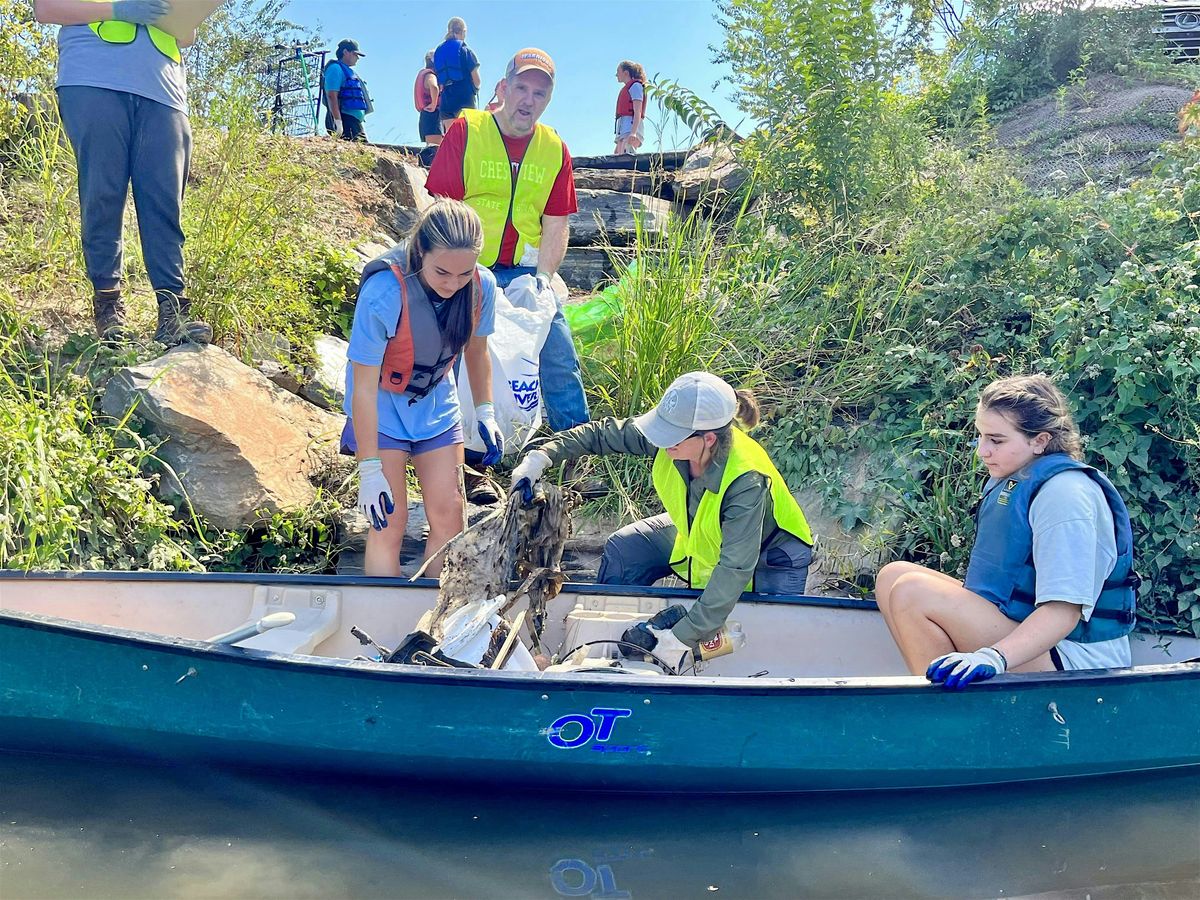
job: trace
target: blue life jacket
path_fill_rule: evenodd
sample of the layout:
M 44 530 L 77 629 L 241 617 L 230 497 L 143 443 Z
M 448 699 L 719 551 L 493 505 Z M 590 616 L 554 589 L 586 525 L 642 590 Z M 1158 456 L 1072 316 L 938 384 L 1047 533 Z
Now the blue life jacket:
M 439 86 L 444 87 L 463 80 L 467 77 L 462 68 L 462 61 L 464 41 L 456 39 L 447 39 L 435 49 L 433 67 L 435 69 Z
M 339 109 L 346 111 L 366 111 L 368 107 L 366 93 L 361 80 L 351 67 L 337 59 L 331 65 L 335 64 L 341 66 L 344 76 L 344 80 L 338 92 Z
M 1111 575 L 1106 579 L 1089 622 L 1080 622 L 1066 639 L 1087 644 L 1119 638 L 1132 631 L 1136 617 L 1137 588 L 1142 580 L 1133 570 L 1134 554 L 1130 517 L 1124 502 L 1105 475 L 1061 452 L 1042 457 L 1018 472 L 999 480 L 984 493 L 976 517 L 976 537 L 964 584 L 970 590 L 993 602 L 1008 618 L 1020 622 L 1034 611 L 1036 578 L 1033 556 L 1033 535 L 1029 520 L 1030 505 L 1039 490 L 1050 478 L 1064 471 L 1083 471 L 1102 489 L 1114 519 L 1117 558 Z

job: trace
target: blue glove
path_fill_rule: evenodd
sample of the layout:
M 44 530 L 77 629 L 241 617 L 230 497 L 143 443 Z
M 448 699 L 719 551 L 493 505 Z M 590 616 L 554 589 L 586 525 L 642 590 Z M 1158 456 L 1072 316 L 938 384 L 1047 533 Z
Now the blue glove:
M 391 487 L 382 470 L 381 461 L 377 458 L 367 458 L 359 461 L 358 468 L 360 482 L 359 487 L 358 504 L 364 516 L 376 531 L 387 528 L 387 516 L 393 513 L 395 508 Z
M 485 445 L 485 452 L 481 461 L 483 466 L 491 466 L 496 464 L 501 460 L 503 453 L 503 436 L 496 422 L 494 411 L 494 405 L 489 401 L 476 406 L 475 411 L 478 432 Z
M 166 15 L 170 8 L 169 0 L 112 0 L 113 20 L 143 25 L 149 25 Z
M 966 653 L 957 652 L 944 655 L 932 661 L 927 669 L 926 676 L 931 682 L 940 683 L 947 689 L 960 690 L 972 682 L 986 680 L 1004 673 L 1007 668 L 1007 661 L 1001 652 L 992 647 L 984 647 L 977 651 Z

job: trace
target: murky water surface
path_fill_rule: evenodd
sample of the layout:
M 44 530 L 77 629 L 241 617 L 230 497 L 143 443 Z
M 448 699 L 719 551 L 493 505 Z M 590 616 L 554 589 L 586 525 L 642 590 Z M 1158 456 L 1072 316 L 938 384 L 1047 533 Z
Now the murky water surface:
M 0 755 L 0 897 L 228 898 L 493 897 L 589 897 L 593 898 L 1008 897 L 1038 894 L 1074 898 L 1200 898 L 1200 773 L 939 792 L 856 795 L 700 798 L 623 795 L 539 795 L 505 789 L 458 791 L 391 782 L 344 781 Z

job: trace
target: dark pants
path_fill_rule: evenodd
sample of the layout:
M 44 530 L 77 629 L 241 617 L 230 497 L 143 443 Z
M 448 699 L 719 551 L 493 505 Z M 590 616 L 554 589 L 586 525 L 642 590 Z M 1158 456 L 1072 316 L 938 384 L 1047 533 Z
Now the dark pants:
M 605 545 L 596 582 L 603 584 L 648 585 L 674 573 L 669 564 L 677 531 L 666 513 L 622 527 L 610 536 Z M 764 550 L 754 573 L 754 588 L 756 592 L 774 594 L 803 594 L 812 557 L 811 548 L 794 538 L 782 546 Z
M 367 143 L 368 139 L 365 130 L 365 122 L 352 116 L 344 115 L 342 119 L 343 125 L 343 140 Z
M 122 226 L 127 195 L 132 184 L 141 246 L 150 282 L 155 291 L 184 292 L 182 205 L 191 152 L 191 133 L 188 117 L 178 110 L 131 93 L 84 86 L 63 86 L 58 89 L 60 115 L 77 162 L 83 250 L 88 277 L 97 291 L 120 287 L 123 257 Z
M 343 133 L 340 139 L 351 141 L 369 142 L 365 131 L 365 122 L 347 114 L 342 113 Z M 333 116 L 327 106 L 325 112 L 325 127 L 328 134 L 332 136 L 336 134 Z

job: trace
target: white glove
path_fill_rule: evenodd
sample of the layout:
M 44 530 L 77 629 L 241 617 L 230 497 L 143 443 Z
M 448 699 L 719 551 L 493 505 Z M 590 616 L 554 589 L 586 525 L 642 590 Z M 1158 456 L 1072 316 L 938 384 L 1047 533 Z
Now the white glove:
M 947 689 L 961 690 L 974 681 L 982 681 L 1004 673 L 1007 668 L 1007 661 L 1001 652 L 992 647 L 984 647 L 976 651 L 967 653 L 957 652 L 944 655 L 932 661 L 927 669 L 926 676 L 931 682 L 940 683 Z
M 519 464 L 513 469 L 510 493 L 520 491 L 523 499 L 527 503 L 532 502 L 533 490 L 541 479 L 543 472 L 553 464 L 550 458 L 545 452 L 538 450 L 533 450 L 526 454 Z
M 333 119 L 334 124 L 334 128 L 336 135 L 340 137 L 344 135 L 344 131 L 342 119 Z
M 358 462 L 359 485 L 358 505 L 364 516 L 376 531 L 387 527 L 387 516 L 395 511 L 394 499 L 391 487 L 382 469 L 380 458 L 365 458 Z
M 653 655 L 669 666 L 677 673 L 693 660 L 693 654 L 691 648 L 676 637 L 671 629 L 665 629 L 661 630 L 653 626 L 647 626 L 649 631 L 656 639 L 656 643 L 651 651 Z
M 503 436 L 497 424 L 494 411 L 494 404 L 490 402 L 485 402 L 475 406 L 475 415 L 478 432 L 485 446 L 485 451 L 481 462 L 482 466 L 491 466 L 497 464 L 502 458 L 504 445 Z
M 538 293 L 539 293 L 552 288 L 552 276 L 544 272 L 536 272 L 535 279 Z

